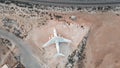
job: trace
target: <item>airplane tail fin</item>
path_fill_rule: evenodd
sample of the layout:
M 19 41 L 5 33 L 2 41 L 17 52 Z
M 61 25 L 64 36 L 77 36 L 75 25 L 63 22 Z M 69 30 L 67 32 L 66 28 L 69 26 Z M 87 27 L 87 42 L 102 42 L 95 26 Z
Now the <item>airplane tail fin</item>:
M 57 53 L 54 57 L 63 56 L 64 58 L 65 55 L 61 53 Z

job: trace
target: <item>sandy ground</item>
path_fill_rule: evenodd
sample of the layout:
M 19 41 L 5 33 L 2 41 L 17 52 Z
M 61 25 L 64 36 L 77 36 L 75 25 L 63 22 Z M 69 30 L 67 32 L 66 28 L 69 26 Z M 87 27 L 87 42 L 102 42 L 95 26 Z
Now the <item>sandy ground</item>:
M 43 67 L 44 68 L 52 68 L 56 67 L 60 68 L 64 68 L 65 62 L 66 64 L 66 59 L 71 52 L 75 50 L 77 47 L 77 46 L 89 29 L 90 29 L 90 33 L 88 39 L 86 51 L 85 68 L 120 68 L 120 50 L 119 52 L 120 47 L 119 42 L 120 44 L 120 29 L 119 31 L 120 25 L 120 18 L 119 14 L 117 14 L 110 12 L 103 12 L 105 13 L 99 12 L 95 13 L 77 12 L 70 12 L 62 13 L 50 11 L 50 13 L 51 13 L 63 16 L 62 17 L 61 19 L 56 19 L 50 20 L 50 18 L 48 18 L 49 15 L 46 16 L 38 14 L 38 15 L 33 13 L 29 14 L 24 13 L 24 12 L 19 10 L 20 8 L 15 10 L 15 13 L 10 13 L 6 12 L 4 13 L 0 13 L 0 29 L 2 25 L 2 20 L 5 16 L 6 17 L 16 20 L 19 23 L 20 27 L 23 25 L 25 30 L 28 34 L 28 35 L 24 40 L 29 43 L 33 47 L 33 51 L 36 55 L 34 56 L 42 63 Z M 55 27 L 57 31 L 59 35 L 59 36 L 72 40 L 72 43 L 60 43 L 60 48 L 62 53 L 65 54 L 65 57 L 63 57 L 53 58 L 53 57 L 56 53 L 56 49 L 54 44 L 45 48 L 41 47 L 53 36 L 53 30 Z M 77 17 L 78 18 L 74 21 L 72 21 L 69 17 L 73 15 Z M 47 22 L 46 24 L 41 26 L 41 24 L 39 23 L 46 22 L 45 20 L 47 20 Z M 27 12 L 27 10 L 23 8 L 26 12 Z M 82 26 L 84 27 L 81 27 Z
M 120 44 L 119 46 L 120 39 L 120 35 L 119 37 L 120 33 L 119 29 L 120 23 L 119 24 L 120 20 L 120 17 L 118 15 L 111 13 L 107 12 L 109 13 L 98 13 L 94 14 L 80 13 L 74 13 L 69 15 L 76 15 L 80 21 L 81 19 L 82 21 L 77 22 L 78 24 L 83 23 L 83 21 L 88 21 L 84 23 L 86 23 L 91 22 L 88 24 L 91 24 L 91 29 L 90 34 L 88 40 L 86 52 L 86 59 L 85 68 L 119 68 L 120 66 L 120 59 L 119 55 L 120 51 L 119 52 Z M 66 20 L 69 21 L 69 20 L 70 19 Z
M 119 52 L 120 46 L 120 35 L 119 37 L 120 33 L 119 29 L 120 27 L 120 17 L 115 15 L 115 14 L 106 13 L 100 14 L 102 13 L 90 16 L 90 19 L 88 15 L 87 18 L 92 20 L 93 22 L 93 26 L 92 26 L 90 34 L 88 40 L 86 52 L 87 52 L 87 57 L 86 61 L 87 61 L 85 66 L 87 67 L 85 68 L 120 68 L 120 54 L 119 56 L 120 50 Z
M 37 46 L 38 47 L 43 51 L 43 54 L 39 56 L 43 56 L 45 58 L 43 58 L 46 63 L 44 63 L 48 65 L 46 66 L 52 68 L 59 66 L 57 67 L 61 67 L 63 68 L 65 63 L 66 63 L 68 55 L 70 55 L 76 48 L 77 50 L 77 46 L 80 42 L 84 36 L 88 31 L 89 30 L 89 26 L 85 25 L 84 24 L 84 28 L 81 28 L 81 25 L 74 23 L 74 24 L 72 23 L 69 25 L 65 22 L 52 21 L 49 21 L 48 20 L 49 24 L 41 29 L 39 28 L 35 28 L 30 32 L 28 38 L 27 36 L 27 40 L 30 40 L 31 43 L 34 43 L 33 47 Z M 51 45 L 45 48 L 41 47 L 48 41 L 50 40 L 53 35 L 53 29 L 56 28 L 58 35 L 65 38 L 69 39 L 73 42 L 71 43 L 60 43 L 60 50 L 64 55 L 65 53 L 65 57 L 58 57 L 56 58 L 54 57 L 56 53 L 56 50 L 55 45 Z M 59 61 L 56 60 L 60 59 L 59 60 Z M 36 52 L 35 49 L 34 51 Z
M 63 66 L 66 61 L 65 59 L 74 49 L 76 49 L 77 45 L 80 41 L 86 32 L 88 28 L 92 27 L 91 28 L 90 34 L 88 40 L 86 52 L 86 60 L 85 67 L 88 68 L 88 67 L 93 68 L 119 68 L 120 66 L 119 59 L 120 61 L 119 52 L 119 44 L 120 38 L 119 33 L 119 29 L 120 23 L 119 25 L 120 19 L 120 17 L 115 14 L 111 13 L 97 13 L 93 14 L 87 13 L 83 13 L 75 12 L 77 13 L 72 13 L 60 14 L 63 15 L 63 19 L 59 20 L 61 21 L 55 20 L 51 20 L 47 21 L 48 24 L 44 26 L 40 27 L 33 28 L 30 32 L 27 38 L 26 39 L 27 42 L 32 45 L 33 49 L 33 50 L 36 54 L 36 58 L 37 56 L 38 60 L 40 60 L 44 67 L 48 67 L 53 68 L 56 66 L 63 67 L 65 66 Z M 65 54 L 67 56 L 64 58 L 65 57 L 59 57 L 59 62 L 58 59 L 54 59 L 53 57 L 56 53 L 56 49 L 54 45 L 48 46 L 50 47 L 42 48 L 42 45 L 46 43 L 53 34 L 53 28 L 56 28 L 57 31 L 60 36 L 63 37 L 67 38 L 73 41 L 72 42 L 71 44 L 63 43 L 59 44 L 64 46 L 60 46 L 61 50 L 61 52 Z M 77 20 L 75 21 L 70 20 L 69 18 L 72 14 L 73 15 L 77 16 Z M 80 25 L 84 25 L 84 29 L 80 27 L 82 26 Z M 62 61 L 63 63 L 60 62 Z M 21 19 L 22 21 L 22 18 Z M 35 23 L 35 20 L 34 21 Z

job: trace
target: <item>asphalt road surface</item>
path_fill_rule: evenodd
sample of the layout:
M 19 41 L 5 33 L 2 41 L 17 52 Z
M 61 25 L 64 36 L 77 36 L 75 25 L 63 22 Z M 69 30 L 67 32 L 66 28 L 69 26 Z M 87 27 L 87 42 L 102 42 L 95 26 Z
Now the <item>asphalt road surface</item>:
M 41 66 L 39 62 L 34 56 L 34 54 L 28 44 L 26 43 L 21 39 L 17 37 L 13 34 L 9 32 L 1 30 L 0 31 L 0 37 L 5 38 L 9 40 L 15 44 L 17 44 L 15 45 L 19 48 L 21 55 L 21 62 L 25 67 L 26 68 L 41 68 Z
M 6 1 L 11 1 L 13 3 L 20 3 L 33 4 L 38 4 L 51 5 L 65 6 L 116 6 L 120 5 L 120 0 L 8 0 Z
M 11 0 L 14 1 L 25 1 L 38 2 L 64 2 L 71 3 L 69 2 L 74 3 L 99 3 L 112 2 L 120 2 L 120 0 Z

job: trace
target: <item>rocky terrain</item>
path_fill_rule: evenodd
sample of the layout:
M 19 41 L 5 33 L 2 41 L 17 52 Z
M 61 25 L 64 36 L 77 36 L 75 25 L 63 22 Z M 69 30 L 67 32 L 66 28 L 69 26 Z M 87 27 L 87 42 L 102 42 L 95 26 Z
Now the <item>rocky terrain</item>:
M 4 65 L 4 63 L 9 64 L 10 67 L 14 66 L 14 64 L 18 61 L 13 57 L 15 57 L 14 52 L 14 49 L 17 49 L 14 47 L 13 49 L 12 46 L 13 45 L 8 39 L 0 38 L 0 57 L 1 61 L 0 59 L 0 64 Z M 12 50 L 13 52 L 11 52 Z M 11 64 L 11 62 L 12 62 L 12 63 Z
M 0 3 L 0 30 L 4 30 L 9 32 L 13 34 L 24 41 L 29 44 L 29 45 L 32 49 L 32 51 L 35 55 L 34 56 L 39 62 L 40 63 L 42 68 L 119 68 L 120 66 L 119 48 L 120 46 L 119 44 L 120 40 L 119 32 L 120 33 L 119 29 L 120 23 L 119 25 L 120 20 L 119 11 L 119 7 L 115 7 L 114 9 L 109 9 L 109 11 L 104 10 L 100 10 L 100 11 L 89 8 L 85 9 L 68 7 L 59 7 L 49 6 L 51 7 L 41 5 L 37 6 L 33 6 L 17 5 L 12 3 L 8 4 Z M 14 68 L 19 62 L 16 58 L 16 56 L 20 55 L 19 52 L 19 48 L 12 43 L 11 45 L 8 39 L 6 43 L 4 43 L 5 38 L 0 38 L 0 66 L 2 66 L 5 64 L 9 65 L 9 66 Z M 65 54 L 65 57 L 59 57 L 55 58 L 53 57 L 56 53 L 56 49 L 54 45 L 54 44 L 46 48 L 41 47 L 50 39 L 53 34 L 53 28 L 56 28 L 58 35 L 69 39 L 73 41 L 70 44 L 66 43 L 60 43 L 60 49 L 63 54 Z M 14 45 L 14 48 L 10 49 L 11 46 L 12 45 Z M 74 17 L 75 15 L 75 19 L 72 19 L 72 15 Z M 21 62 L 19 63 L 22 63 L 22 58 L 21 56 Z

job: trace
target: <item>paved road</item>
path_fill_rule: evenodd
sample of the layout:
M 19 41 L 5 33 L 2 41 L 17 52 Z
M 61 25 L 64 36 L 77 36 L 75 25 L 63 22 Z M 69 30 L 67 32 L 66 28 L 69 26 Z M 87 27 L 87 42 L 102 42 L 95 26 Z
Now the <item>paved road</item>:
M 103 6 L 119 6 L 120 4 L 120 0 L 10 0 L 12 3 L 18 4 L 18 2 L 20 6 L 20 3 L 29 4 L 27 5 L 33 4 L 37 4 L 50 5 L 64 6 L 77 6 L 86 7 L 90 7 Z M 9 1 L 9 0 L 8 0 L 8 1 Z
M 23 65 L 27 68 L 41 68 L 41 66 L 37 59 L 34 57 L 34 54 L 31 50 L 31 49 L 28 44 L 27 44 L 21 39 L 17 37 L 13 34 L 9 32 L 1 30 L 0 31 L 0 37 L 3 37 L 10 40 L 11 42 L 15 43 L 18 48 L 19 48 L 21 55 L 21 61 Z
M 108 2 L 106 3 L 111 2 L 120 2 L 120 0 L 11 0 L 14 1 L 25 1 L 38 2 L 60 2 L 64 3 L 62 2 L 71 3 L 104 3 Z

